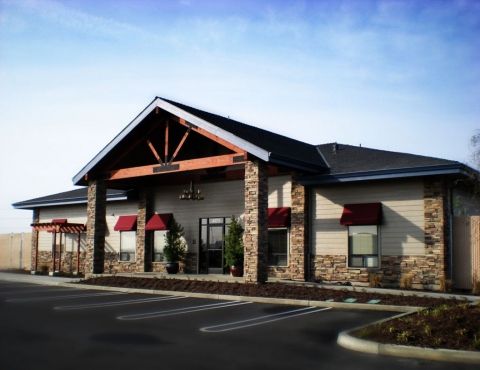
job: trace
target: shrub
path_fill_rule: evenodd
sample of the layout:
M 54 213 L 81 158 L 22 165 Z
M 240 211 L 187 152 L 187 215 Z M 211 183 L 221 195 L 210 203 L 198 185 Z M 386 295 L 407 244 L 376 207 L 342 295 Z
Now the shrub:
M 237 267 L 243 267 L 244 254 L 243 237 L 243 228 L 240 223 L 238 219 L 232 216 L 231 222 L 228 229 L 228 232 L 225 238 L 225 261 L 226 267 L 236 266 Z
M 183 261 L 186 255 L 187 250 L 185 241 L 183 237 L 184 235 L 184 230 L 182 226 L 172 217 L 170 228 L 165 237 L 164 254 L 167 262 L 176 262 Z

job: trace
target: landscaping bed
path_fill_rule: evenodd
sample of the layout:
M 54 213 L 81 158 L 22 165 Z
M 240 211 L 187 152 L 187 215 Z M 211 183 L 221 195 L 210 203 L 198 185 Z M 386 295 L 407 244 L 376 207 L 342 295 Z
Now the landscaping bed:
M 364 328 L 352 334 L 363 339 L 371 340 L 377 342 L 393 344 L 435 348 L 440 348 L 460 350 L 480 351 L 480 306 L 457 302 L 458 303 L 445 303 L 431 307 L 413 314 Z
M 358 291 L 340 290 L 284 283 L 247 284 L 235 282 L 221 282 L 194 280 L 130 277 L 115 276 L 91 278 L 80 282 L 83 284 L 100 285 L 116 287 L 163 290 L 230 295 L 263 297 L 326 301 L 343 302 L 348 299 L 357 303 L 366 303 L 379 300 L 378 304 L 406 306 L 425 307 L 456 302 L 454 299 L 432 298 L 417 296 L 410 296 L 362 292 Z

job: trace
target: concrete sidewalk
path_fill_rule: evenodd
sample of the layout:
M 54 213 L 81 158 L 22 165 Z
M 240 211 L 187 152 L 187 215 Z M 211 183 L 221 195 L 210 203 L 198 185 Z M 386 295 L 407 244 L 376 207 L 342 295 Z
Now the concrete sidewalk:
M 77 282 L 81 280 L 80 278 L 73 278 L 53 276 L 40 275 L 36 275 L 6 272 L 0 272 L 0 281 L 19 282 L 35 284 L 48 285 L 54 285 L 64 283 L 70 283 Z

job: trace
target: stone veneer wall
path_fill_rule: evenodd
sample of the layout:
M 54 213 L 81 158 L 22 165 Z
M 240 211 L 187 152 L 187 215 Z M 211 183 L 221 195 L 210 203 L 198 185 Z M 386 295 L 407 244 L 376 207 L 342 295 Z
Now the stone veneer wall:
M 139 194 L 138 206 L 137 217 L 136 242 L 135 265 L 135 272 L 145 272 L 145 239 L 146 233 L 145 229 L 147 220 L 147 198 L 145 189 L 140 189 Z
M 89 181 L 88 192 L 87 215 L 87 233 L 86 248 L 87 252 L 86 267 L 86 273 L 103 273 L 104 268 L 105 250 L 106 212 L 106 183 L 102 180 L 95 180 L 93 181 Z
M 37 258 L 39 239 L 39 232 L 34 230 L 32 230 L 31 245 L 31 271 L 37 271 L 39 266 L 38 263 Z M 32 223 L 38 223 L 40 219 L 40 211 L 37 207 L 33 211 L 32 219 Z
M 307 189 L 292 178 L 291 199 L 291 217 L 290 240 L 289 271 L 291 280 L 297 280 L 304 281 L 306 277 L 306 263 L 308 244 L 308 210 Z
M 424 221 L 425 247 L 423 255 L 391 255 L 381 256 L 381 265 L 380 269 L 358 268 L 348 268 L 346 255 L 314 255 L 311 262 L 312 279 L 326 281 L 361 283 L 368 284 L 374 274 L 382 286 L 409 287 L 416 289 L 424 289 L 439 290 L 444 287 L 446 266 L 445 259 L 445 205 L 446 193 L 443 181 L 435 180 L 424 180 Z
M 268 201 L 268 181 L 266 167 L 265 163 L 259 160 L 247 161 L 245 165 L 245 220 L 244 243 L 244 281 L 250 283 L 265 282 L 268 277 L 266 258 L 267 258 L 268 238 L 268 219 L 267 215 Z
M 121 273 L 132 273 L 137 272 L 137 263 L 135 262 L 119 261 L 119 253 L 115 252 L 106 252 L 104 260 L 104 273 L 110 274 Z
M 77 252 L 62 252 L 61 261 L 61 272 L 68 273 L 72 273 L 77 272 Z M 38 256 L 38 260 L 37 271 L 42 272 L 52 272 L 52 266 L 53 268 L 52 259 L 52 253 L 49 251 L 39 251 Z M 80 273 L 85 273 L 86 253 L 81 251 L 80 256 Z M 57 268 L 58 266 L 58 250 L 57 252 Z

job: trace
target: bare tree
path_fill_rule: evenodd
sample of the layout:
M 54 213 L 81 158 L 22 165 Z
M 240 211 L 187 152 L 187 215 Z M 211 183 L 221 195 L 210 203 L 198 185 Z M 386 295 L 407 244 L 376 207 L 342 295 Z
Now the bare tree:
M 470 141 L 472 149 L 472 158 L 473 164 L 476 168 L 480 168 L 480 130 L 479 130 L 471 137 Z

